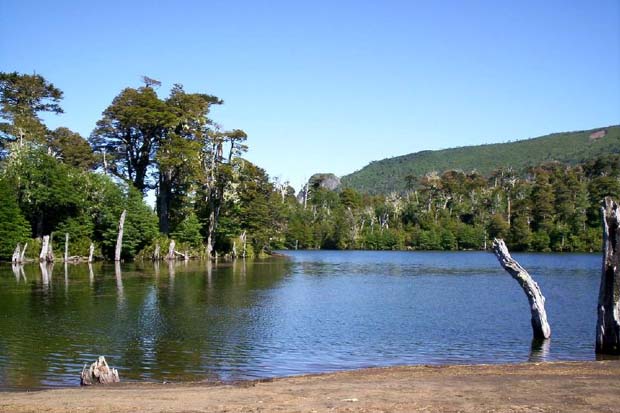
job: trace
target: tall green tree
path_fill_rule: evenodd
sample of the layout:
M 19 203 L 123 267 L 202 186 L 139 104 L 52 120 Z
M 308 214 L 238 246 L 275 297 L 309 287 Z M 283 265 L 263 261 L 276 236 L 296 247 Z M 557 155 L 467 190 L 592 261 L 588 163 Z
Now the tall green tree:
M 149 186 L 149 173 L 153 165 L 157 151 L 167 130 L 176 124 L 177 117 L 168 105 L 158 97 L 154 89 L 148 85 L 137 89 L 131 88 L 124 89 L 104 112 L 89 140 L 96 151 L 107 157 L 104 167 L 106 171 L 133 184 L 140 192 L 145 193 Z
M 181 222 L 192 207 L 192 197 L 201 182 L 203 170 L 201 166 L 202 149 L 208 137 L 206 128 L 212 123 L 208 116 L 211 105 L 224 103 L 215 96 L 198 93 L 186 93 L 181 85 L 173 85 L 169 97 L 165 102 L 176 117 L 174 125 L 165 131 L 156 156 L 158 186 L 157 187 L 157 208 L 159 219 L 159 228 L 162 233 L 167 234 Z
M 64 127 L 60 127 L 49 133 L 47 139 L 50 152 L 64 163 L 85 170 L 91 170 L 96 164 L 96 160 L 92 148 L 86 140 L 78 133 L 72 131 L 68 128 Z
M 49 82 L 40 75 L 35 74 L 31 75 L 21 74 L 17 72 L 0 72 L 0 120 L 0 149 L 5 151 L 7 142 L 17 142 L 21 145 L 27 141 L 43 143 L 48 129 L 43 123 L 40 117 L 41 113 L 53 113 L 58 114 L 63 112 L 59 103 L 63 96 L 62 91 Z

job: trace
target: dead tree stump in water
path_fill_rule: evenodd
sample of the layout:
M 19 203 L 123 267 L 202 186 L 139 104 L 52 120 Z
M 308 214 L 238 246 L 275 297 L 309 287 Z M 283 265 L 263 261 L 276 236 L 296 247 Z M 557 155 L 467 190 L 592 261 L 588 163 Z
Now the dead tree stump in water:
M 609 196 L 603 201 L 602 212 L 603 236 L 603 265 L 597 310 L 598 314 L 596 332 L 596 352 L 607 354 L 620 354 L 620 283 L 618 269 L 620 262 L 620 210 L 617 203 L 613 201 Z
M 91 242 L 89 249 L 88 264 L 92 263 L 94 258 L 94 244 Z
M 97 384 L 107 384 L 121 382 L 117 370 L 108 366 L 104 356 L 99 356 L 97 361 L 91 364 L 89 369 L 85 364 L 80 376 L 82 386 L 87 386 Z
M 118 234 L 117 239 L 115 251 L 115 261 L 120 261 L 121 259 L 122 244 L 124 224 L 126 215 L 126 210 L 123 210 L 119 220 L 118 230 Z
M 54 261 L 54 257 L 52 249 L 51 240 L 49 235 L 47 235 L 42 237 L 42 246 L 39 258 L 40 263 L 41 262 L 52 262 Z
M 524 291 L 529 301 L 531 313 L 531 322 L 535 339 L 545 339 L 549 338 L 551 334 L 551 330 L 547 320 L 546 312 L 544 307 L 545 299 L 538 285 L 524 268 L 515 260 L 511 256 L 503 240 L 501 239 L 494 239 L 492 248 L 501 266 L 517 281 Z
M 67 263 L 69 259 L 69 233 L 66 233 L 65 236 L 65 245 L 64 258 L 64 262 Z
M 175 240 L 173 239 L 171 239 L 169 243 L 169 247 L 167 257 L 166 255 L 166 259 L 170 261 L 174 261 L 176 259 L 175 250 Z
M 160 246 L 159 242 L 157 242 L 152 256 L 152 260 L 155 261 L 159 261 L 160 259 Z
M 11 260 L 12 264 L 17 264 L 21 262 L 20 260 L 21 254 L 21 247 L 19 243 L 18 243 L 14 252 Z

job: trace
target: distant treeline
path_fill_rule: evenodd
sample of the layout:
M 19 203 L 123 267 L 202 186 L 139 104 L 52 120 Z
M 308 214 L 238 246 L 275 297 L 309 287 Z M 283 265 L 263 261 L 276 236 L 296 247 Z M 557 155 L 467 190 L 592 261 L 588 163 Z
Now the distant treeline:
M 620 193 L 620 155 L 614 154 L 600 157 L 574 167 L 555 162 L 532 167 L 521 177 L 509 168 L 498 169 L 486 177 L 474 172 L 447 171 L 441 174 L 431 172 L 420 178 L 410 176 L 406 183 L 408 189 L 400 194 L 372 196 L 361 194 L 347 187 L 338 193 L 322 189 L 319 181 L 310 187 L 307 209 L 300 208 L 289 218 L 286 239 L 286 247 L 353 249 L 477 250 L 487 248 L 494 237 L 504 238 L 511 249 L 534 251 L 598 251 L 601 247 L 600 201 L 606 196 L 618 197 Z
M 29 245 L 26 256 L 37 257 L 41 236 L 52 234 L 54 250 L 64 249 L 64 233 L 70 234 L 70 255 L 86 255 L 90 244 L 95 243 L 97 257 L 110 259 L 113 255 L 119 217 L 124 209 L 126 213 L 122 258 L 148 257 L 158 243 L 164 251 L 170 239 L 175 239 L 179 250 L 203 257 L 233 253 L 250 257 L 282 248 L 377 249 L 484 249 L 494 237 L 504 237 L 512 249 L 543 251 L 587 251 L 600 249 L 599 201 L 606 195 L 620 195 L 620 155 L 602 156 L 578 165 L 546 163 L 519 174 L 509 169 L 498 169 L 488 176 L 451 171 L 404 178 L 403 191 L 389 195 L 368 196 L 349 188 L 334 191 L 323 188 L 320 181 L 311 181 L 301 202 L 287 183 L 270 180 L 264 170 L 243 158 L 247 136 L 241 129 L 223 131 L 209 116 L 210 106 L 224 103 L 217 96 L 186 92 L 181 85 L 174 85 L 166 98 L 157 96 L 158 81 L 145 77 L 143 87 L 122 89 L 104 112 L 87 140 L 64 126 L 50 131 L 39 116 L 44 113 L 61 113 L 62 92 L 41 76 L 0 72 L 0 259 L 9 259 L 17 243 Z M 150 193 L 155 200 L 154 210 L 144 201 Z

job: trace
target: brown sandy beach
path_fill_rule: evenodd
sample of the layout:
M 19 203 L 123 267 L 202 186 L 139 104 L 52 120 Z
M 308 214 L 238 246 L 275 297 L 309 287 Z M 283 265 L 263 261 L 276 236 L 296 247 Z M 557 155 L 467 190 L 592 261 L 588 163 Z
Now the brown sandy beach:
M 620 361 L 599 361 L 594 362 L 571 362 L 460 366 L 423 366 L 380 368 L 241 383 L 232 385 L 182 384 L 124 384 L 104 388 L 100 387 L 61 389 L 31 392 L 0 392 L 0 412 L 284 412 L 542 412 L 620 412 Z

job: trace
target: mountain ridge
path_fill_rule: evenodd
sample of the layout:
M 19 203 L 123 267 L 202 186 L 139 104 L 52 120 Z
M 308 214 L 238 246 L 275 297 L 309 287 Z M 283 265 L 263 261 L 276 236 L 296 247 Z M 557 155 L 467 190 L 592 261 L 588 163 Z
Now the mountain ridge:
M 555 161 L 572 165 L 607 154 L 620 153 L 620 125 L 611 125 L 586 130 L 567 132 L 559 132 L 527 139 L 496 143 L 457 147 L 437 150 L 426 150 L 370 162 L 369 164 L 357 171 L 341 177 L 342 186 L 353 188 L 361 192 L 373 194 L 383 194 L 404 191 L 406 184 L 406 176 L 413 175 L 419 177 L 434 171 L 440 173 L 447 170 L 476 171 L 486 176 L 499 167 L 511 167 L 518 172 L 523 172 L 528 168 L 542 163 Z

